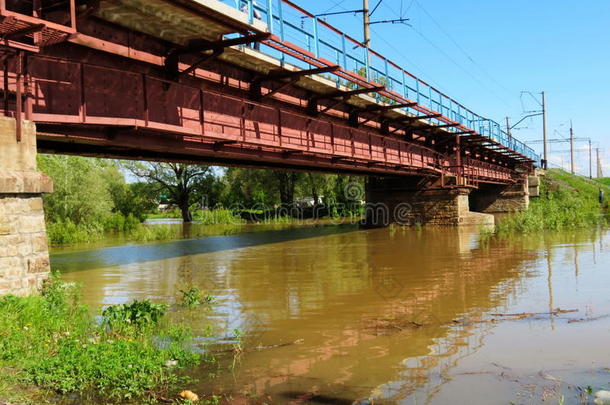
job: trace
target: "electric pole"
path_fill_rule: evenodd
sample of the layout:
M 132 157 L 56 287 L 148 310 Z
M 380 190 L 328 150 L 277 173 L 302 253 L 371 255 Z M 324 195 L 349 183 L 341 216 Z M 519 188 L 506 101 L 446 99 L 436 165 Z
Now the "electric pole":
M 506 117 L 506 131 L 509 138 L 511 137 L 511 129 L 509 119 L 509 117 Z
M 600 161 L 599 154 L 599 148 L 596 148 L 597 166 L 597 178 L 599 178 L 603 177 Z
M 575 175 L 574 149 L 574 136 L 573 131 L 572 120 L 570 120 L 570 159 L 571 173 Z
M 591 139 L 588 140 L 589 146 L 589 178 L 592 179 L 592 150 Z
M 370 23 L 369 4 L 368 0 L 363 0 L 363 8 L 362 6 L 363 18 L 364 46 L 367 48 L 371 47 L 370 46 Z
M 545 93 L 544 91 L 541 92 L 542 100 L 542 105 L 543 127 L 543 157 L 544 161 L 543 165 L 544 169 L 548 169 L 548 161 L 547 138 L 547 127 Z

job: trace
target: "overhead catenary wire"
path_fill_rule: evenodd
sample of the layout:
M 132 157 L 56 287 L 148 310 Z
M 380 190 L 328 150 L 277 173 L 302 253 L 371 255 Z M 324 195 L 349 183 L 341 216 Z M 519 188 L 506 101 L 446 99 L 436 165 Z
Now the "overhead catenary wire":
M 370 10 L 369 16 L 372 16 L 377 9 L 379 7 L 383 0 L 379 0 L 372 10 L 371 12 Z
M 466 58 L 493 82 L 500 87 L 506 91 L 511 92 L 506 87 L 495 78 L 479 63 L 465 50 L 463 46 L 459 44 L 457 40 L 436 20 L 432 14 L 428 12 L 426 8 L 417 0 L 412 0 L 431 20 L 437 27 L 455 46 Z
M 326 10 L 319 14 L 323 14 L 328 12 L 332 10 L 337 7 L 341 7 L 342 4 L 345 3 L 346 0 L 341 0 L 335 1 L 337 0 L 332 0 L 330 1 L 334 4 Z
M 428 37 L 419 29 L 414 26 L 410 25 L 411 29 L 447 59 L 483 88 L 506 106 L 510 108 L 510 105 L 506 99 L 497 94 L 494 90 L 490 88 L 470 71 L 458 62 L 443 49 Z M 389 9 L 392 13 L 397 14 L 396 10 L 386 3 L 382 4 Z M 415 4 L 421 7 L 418 0 L 415 0 Z M 430 14 L 422 8 L 421 9 L 428 15 Z M 432 21 L 437 25 L 440 25 L 434 20 Z
M 414 62 L 410 59 L 404 56 L 404 52 L 399 50 L 396 46 L 386 39 L 373 27 L 371 27 L 371 31 L 377 35 L 381 41 L 385 43 L 389 47 L 396 52 L 396 58 L 401 60 L 408 65 L 409 69 L 407 70 L 414 70 L 418 75 L 427 82 L 437 88 L 441 87 L 437 81 L 430 77 L 428 73 Z M 345 0 L 341 1 L 335 1 L 335 3 L 331 9 L 333 8 L 337 7 L 344 11 L 350 11 L 344 6 Z M 413 3 L 413 0 L 411 4 L 406 11 L 408 11 Z M 353 14 L 351 18 L 355 18 Z M 324 12 L 327 12 L 329 9 Z

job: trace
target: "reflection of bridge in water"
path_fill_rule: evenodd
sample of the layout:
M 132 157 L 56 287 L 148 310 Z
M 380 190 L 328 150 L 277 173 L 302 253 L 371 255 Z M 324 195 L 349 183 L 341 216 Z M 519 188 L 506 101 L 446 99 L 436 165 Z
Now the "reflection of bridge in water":
M 424 389 L 431 397 L 460 359 L 475 351 L 492 325 L 487 323 L 452 324 L 456 318 L 476 318 L 492 310 L 501 311 L 508 298 L 523 292 L 523 278 L 529 276 L 527 264 L 539 259 L 538 251 L 518 242 L 490 242 L 480 246 L 476 232 L 437 230 L 416 231 L 399 229 L 342 233 L 210 253 L 66 274 L 69 279 L 87 279 L 84 295 L 98 302 L 113 302 L 152 295 L 161 298 L 174 298 L 176 285 L 195 284 L 218 296 L 219 304 L 210 318 L 230 336 L 233 328 L 249 329 L 246 346 L 282 344 L 303 339 L 303 343 L 244 353 L 235 376 L 221 376 L 212 384 L 215 391 L 268 393 L 277 398 L 315 393 L 327 398 L 337 397 L 352 400 L 373 395 L 393 400 Z M 196 316 L 193 321 L 195 325 L 210 319 Z M 200 388 L 208 392 L 210 382 Z

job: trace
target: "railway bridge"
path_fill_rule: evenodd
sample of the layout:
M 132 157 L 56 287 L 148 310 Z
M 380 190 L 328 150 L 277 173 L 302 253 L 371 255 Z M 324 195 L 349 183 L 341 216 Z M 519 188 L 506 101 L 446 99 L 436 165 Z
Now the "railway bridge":
M 144 0 L 0 0 L 0 108 L 4 117 L 0 117 L 0 291 L 23 292 L 38 284 L 49 269 L 41 194 L 52 191 L 52 181 L 36 171 L 36 152 L 131 159 L 168 161 L 368 175 L 366 202 L 386 206 L 388 214 L 379 216 L 374 209 L 367 217 L 368 225 L 382 226 L 394 221 L 450 225 L 489 221 L 483 213 L 517 210 L 528 206 L 528 180 L 540 159 L 529 147 L 503 132 L 499 124 L 476 113 L 373 50 L 288 0 Z

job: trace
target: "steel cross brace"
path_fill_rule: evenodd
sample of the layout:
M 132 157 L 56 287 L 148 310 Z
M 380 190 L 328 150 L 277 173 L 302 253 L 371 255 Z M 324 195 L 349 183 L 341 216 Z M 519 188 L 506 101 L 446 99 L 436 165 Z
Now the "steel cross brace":
M 2 40 L 12 40 L 20 38 L 24 36 L 36 33 L 41 31 L 45 28 L 45 24 L 38 24 L 28 27 L 24 28 L 10 32 L 2 36 Z
M 416 116 L 402 118 L 397 121 L 415 121 L 423 119 L 429 119 L 438 118 L 442 117 L 442 114 L 432 114 L 428 115 Z
M 432 115 L 421 116 L 405 117 L 388 121 L 389 124 L 395 124 L 398 126 L 394 130 L 390 131 L 390 135 L 400 130 L 408 127 L 407 123 L 423 119 L 439 118 L 442 117 L 442 114 L 430 114 Z
M 347 102 L 351 96 L 356 95 L 382 91 L 385 90 L 385 86 L 376 86 L 378 87 L 365 88 L 347 91 L 341 91 L 341 90 L 327 94 L 314 96 L 309 99 L 307 109 L 309 114 L 314 116 L 328 111 L 343 103 Z M 332 104 L 318 111 L 318 101 L 326 99 L 331 100 L 341 98 L 340 100 L 337 100 Z
M 301 77 L 308 75 L 318 74 L 332 72 L 339 70 L 340 66 L 335 65 L 326 67 L 293 71 L 285 70 L 275 70 L 268 73 L 270 74 L 263 76 L 258 76 L 253 79 L 250 85 L 250 98 L 257 101 L 260 101 L 282 90 L 299 81 Z M 289 81 L 282 84 L 264 95 L 261 92 L 261 86 L 263 81 L 280 80 L 284 79 L 289 79 Z
M 355 109 L 351 112 L 349 117 L 350 125 L 356 127 L 381 118 L 386 111 L 402 108 L 412 107 L 418 104 L 414 102 L 408 102 L 410 103 L 405 103 L 390 105 L 380 106 L 382 105 L 371 105 L 360 111 Z M 361 122 L 359 122 L 359 115 L 365 112 L 377 113 Z
M 217 41 L 211 41 L 203 39 L 191 41 L 187 47 L 174 49 L 169 52 L 165 59 L 165 67 L 170 78 L 177 79 L 192 72 L 206 62 L 217 57 L 224 52 L 225 48 L 237 45 L 241 45 L 255 42 L 259 42 L 267 39 L 272 35 L 269 33 L 246 35 L 241 37 L 229 39 L 221 39 Z M 181 55 L 204 52 L 211 51 L 213 53 L 205 55 L 198 60 L 185 70 L 181 72 L 179 70 L 179 58 Z

